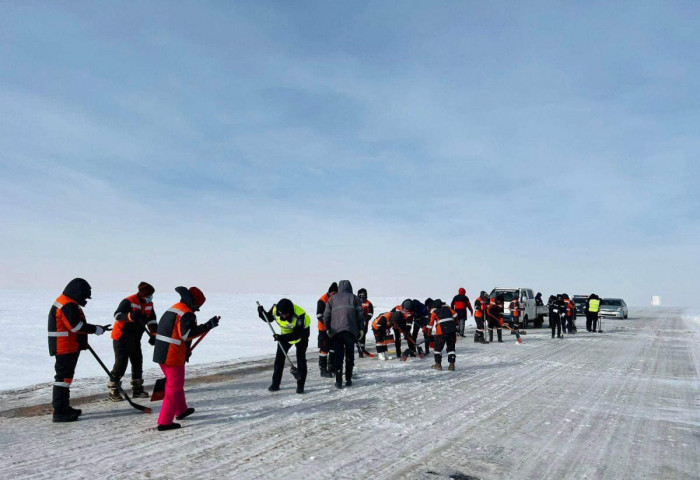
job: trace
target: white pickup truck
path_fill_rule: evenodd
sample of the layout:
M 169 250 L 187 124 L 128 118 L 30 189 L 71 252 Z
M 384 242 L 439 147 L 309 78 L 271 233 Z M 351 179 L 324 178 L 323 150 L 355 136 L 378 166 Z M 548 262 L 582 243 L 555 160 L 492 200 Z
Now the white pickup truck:
M 543 322 L 542 316 L 548 316 L 548 311 L 546 306 L 537 306 L 533 290 L 529 288 L 494 288 L 489 295 L 490 299 L 495 297 L 502 300 L 504 312 L 503 317 L 505 322 L 512 323 L 513 319 L 510 309 L 510 303 L 514 298 L 518 298 L 521 310 L 520 321 L 520 328 L 527 328 L 530 326 L 541 327 Z

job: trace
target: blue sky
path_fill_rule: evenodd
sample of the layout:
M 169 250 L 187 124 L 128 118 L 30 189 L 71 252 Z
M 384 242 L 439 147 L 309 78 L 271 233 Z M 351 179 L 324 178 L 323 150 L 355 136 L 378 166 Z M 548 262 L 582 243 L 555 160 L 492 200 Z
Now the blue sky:
M 199 284 L 205 291 L 321 293 L 333 279 L 348 278 L 374 295 L 449 296 L 461 285 L 471 294 L 498 285 L 527 285 L 546 294 L 561 292 L 624 296 L 631 304 L 645 305 L 655 293 L 667 304 L 688 305 L 698 288 L 700 214 L 697 189 L 700 115 L 700 4 L 693 2 L 3 2 L 0 6 L 0 218 L 2 222 L 0 288 L 60 288 L 74 276 L 84 276 L 98 290 L 130 290 L 141 279 L 168 290 L 179 284 Z

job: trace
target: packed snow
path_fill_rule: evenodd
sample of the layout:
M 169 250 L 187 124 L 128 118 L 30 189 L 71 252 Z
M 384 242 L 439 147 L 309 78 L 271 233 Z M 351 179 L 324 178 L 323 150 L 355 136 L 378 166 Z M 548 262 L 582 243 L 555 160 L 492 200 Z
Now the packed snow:
M 629 320 L 603 319 L 603 334 L 582 332 L 562 339 L 551 339 L 549 329 L 529 330 L 520 346 L 507 334 L 503 344 L 479 345 L 468 337 L 457 342 L 457 371 L 433 371 L 431 358 L 383 361 L 357 358 L 357 377 L 352 387 L 336 391 L 331 380 L 319 377 L 313 352 L 308 355 L 310 368 L 306 395 L 295 394 L 293 378 L 285 371 L 280 392 L 268 393 L 273 345 L 261 340 L 259 346 L 269 353 L 265 357 L 188 366 L 187 399 L 196 410 L 179 431 L 157 432 L 155 428 L 159 403 L 152 403 L 154 414 L 143 414 L 125 404 L 105 401 L 104 377 L 101 382 L 78 381 L 72 395 L 85 414 L 73 424 L 52 424 L 48 405 L 50 390 L 40 387 L 0 392 L 0 469 L 7 478 L 273 478 L 346 479 L 368 478 L 411 479 L 582 479 L 697 479 L 700 471 L 700 363 L 698 315 L 667 308 L 631 310 Z M 253 308 L 246 306 L 248 313 L 235 317 L 256 329 Z M 237 346 L 222 324 L 218 333 Z M 219 313 L 213 306 L 204 315 Z M 88 356 L 81 363 L 93 363 Z

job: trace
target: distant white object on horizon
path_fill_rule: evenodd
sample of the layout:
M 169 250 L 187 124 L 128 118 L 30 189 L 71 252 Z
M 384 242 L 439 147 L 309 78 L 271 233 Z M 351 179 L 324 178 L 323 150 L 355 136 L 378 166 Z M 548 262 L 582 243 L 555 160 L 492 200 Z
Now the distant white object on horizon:
M 652 300 L 651 305 L 654 306 L 661 306 L 661 303 L 660 296 L 652 296 Z

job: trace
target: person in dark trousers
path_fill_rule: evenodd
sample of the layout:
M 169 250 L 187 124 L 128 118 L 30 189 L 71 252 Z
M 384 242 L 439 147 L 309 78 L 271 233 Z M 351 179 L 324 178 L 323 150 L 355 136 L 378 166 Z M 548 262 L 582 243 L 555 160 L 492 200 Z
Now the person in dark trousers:
M 494 297 L 490 299 L 490 303 L 487 309 L 487 316 L 489 336 L 489 342 L 493 342 L 493 330 L 497 329 L 497 339 L 498 343 L 503 343 L 502 336 L 503 315 L 502 298 Z
M 361 300 L 353 294 L 351 283 L 347 280 L 340 280 L 338 287 L 338 293 L 329 300 L 323 315 L 323 322 L 332 339 L 336 356 L 333 365 L 333 370 L 335 374 L 335 384 L 337 388 L 343 388 L 343 360 L 345 360 L 345 386 L 352 386 L 352 375 L 354 364 L 355 341 L 364 337 L 364 313 Z
M 418 332 L 422 330 L 424 337 L 425 350 L 426 356 L 429 352 L 430 346 L 430 341 L 432 337 L 428 328 L 430 313 L 426 305 L 421 302 L 417 299 L 412 299 L 413 309 L 413 328 L 411 334 L 412 337 L 417 343 L 418 339 Z
M 138 286 L 137 293 L 123 299 L 118 306 L 114 314 L 115 321 L 111 335 L 115 357 L 114 365 L 111 372 L 114 380 L 120 382 L 126 371 L 127 363 L 131 362 L 131 375 L 132 395 L 136 398 L 147 398 L 151 396 L 143 389 L 143 357 L 141 347 L 141 340 L 147 328 L 149 333 L 149 343 L 154 346 L 157 327 L 157 318 L 153 306 L 153 295 L 155 291 L 151 285 L 142 281 Z M 123 399 L 115 382 L 111 380 L 108 385 L 109 393 L 108 398 L 113 401 L 122 401 Z
M 467 308 L 473 317 L 474 311 L 470 301 L 466 294 L 466 290 L 463 288 L 459 288 L 458 293 L 453 299 L 451 303 L 451 308 L 457 312 L 459 319 L 458 324 L 459 322 L 458 330 L 459 336 L 464 337 L 466 318 L 467 320 Z
M 317 303 L 317 308 L 316 315 L 318 322 L 318 335 L 319 363 L 320 375 L 323 377 L 333 377 L 332 369 L 333 357 L 334 355 L 332 342 L 330 336 L 326 331 L 326 328 L 323 322 L 323 314 L 330 298 L 338 292 L 338 284 L 333 282 L 326 293 L 320 297 Z
M 565 308 L 560 294 L 555 297 L 550 297 L 549 310 L 549 320 L 551 331 L 551 338 L 555 338 L 555 329 L 557 338 L 563 338 L 561 327 L 561 318 L 563 314 Z
M 443 350 L 446 350 L 449 365 L 447 370 L 454 371 L 456 359 L 455 347 L 457 334 L 457 329 L 458 313 L 454 310 L 444 305 L 442 301 L 438 299 L 432 302 L 431 307 L 431 315 L 429 324 L 429 328 L 436 331 L 434 335 L 435 340 L 434 355 L 435 363 L 432 368 L 438 370 L 442 370 L 442 366 Z
M 413 319 L 413 303 L 411 299 L 405 299 L 400 306 L 399 304 L 390 311 L 393 313 L 398 313 L 401 315 L 392 316 L 392 325 L 397 358 L 401 358 L 402 354 L 402 335 L 404 335 L 408 344 L 409 353 L 412 357 L 416 356 L 414 343 L 407 338 L 411 335 Z M 404 334 L 401 333 L 402 330 Z
M 569 334 L 574 334 L 574 321 L 576 309 L 575 310 L 575 305 L 567 293 L 562 294 L 562 299 L 564 306 L 564 313 L 565 311 L 564 320 L 562 323 L 562 332 Z
M 91 298 L 91 288 L 87 281 L 81 278 L 75 278 L 68 283 L 63 292 L 56 300 L 51 307 L 48 316 L 48 337 L 49 355 L 55 357 L 55 373 L 52 396 L 53 415 L 52 422 L 69 422 L 76 421 L 83 411 L 70 407 L 70 389 L 81 350 L 87 349 L 88 342 L 87 335 L 92 334 L 101 335 L 110 329 L 110 325 L 99 326 L 87 323 L 82 307 L 86 306 L 87 300 Z
M 195 409 L 187 405 L 184 388 L 185 378 L 185 363 L 189 361 L 192 340 L 206 333 L 219 325 L 220 316 L 215 316 L 202 324 L 198 324 L 195 312 L 199 311 L 207 299 L 199 288 L 179 286 L 175 290 L 180 296 L 180 301 L 175 304 L 162 315 L 158 325 L 153 356 L 153 361 L 159 364 L 166 378 L 165 387 L 165 395 L 157 423 L 157 431 L 165 431 L 180 428 L 181 424 L 172 422 L 176 419 L 181 420 L 194 413 Z
M 584 310 L 586 317 L 586 328 L 588 332 L 595 332 L 597 327 L 598 319 L 600 308 L 600 298 L 596 294 L 592 293 L 587 300 Z
M 474 303 L 474 317 L 476 324 L 476 328 L 474 336 L 474 342 L 484 344 L 488 343 L 485 338 L 485 321 L 488 317 L 487 312 L 489 301 L 488 295 L 485 291 L 481 291 L 479 296 Z
M 388 360 L 387 351 L 387 337 L 392 324 L 392 315 L 397 317 L 401 315 L 399 312 L 387 312 L 378 315 L 373 321 L 371 325 L 375 341 L 378 360 Z
M 542 293 L 538 292 L 535 298 L 536 307 L 537 306 L 544 306 L 544 303 L 542 299 Z M 542 326 L 544 322 L 544 314 L 540 314 L 538 315 L 537 316 L 537 321 L 535 325 L 536 329 Z
M 273 392 L 279 390 L 286 360 L 285 354 L 294 345 L 296 350 L 297 370 L 300 377 L 297 381 L 297 394 L 303 394 L 307 375 L 307 369 L 306 352 L 308 347 L 310 335 L 310 317 L 303 309 L 288 299 L 283 298 L 271 308 L 266 317 L 274 320 L 280 328 L 281 333 L 274 335 L 275 340 L 279 342 L 277 347 L 272 382 L 268 390 Z M 258 306 L 258 313 L 261 319 L 267 322 L 263 306 Z
M 374 314 L 374 310 L 372 302 L 367 299 L 367 291 L 364 287 L 358 290 L 358 297 L 361 301 L 364 314 L 364 323 L 363 330 L 365 334 L 360 341 L 361 350 L 362 354 L 367 352 L 366 347 L 366 342 L 367 336 L 366 334 L 369 330 L 369 324 Z M 360 355 L 362 358 L 363 354 Z

